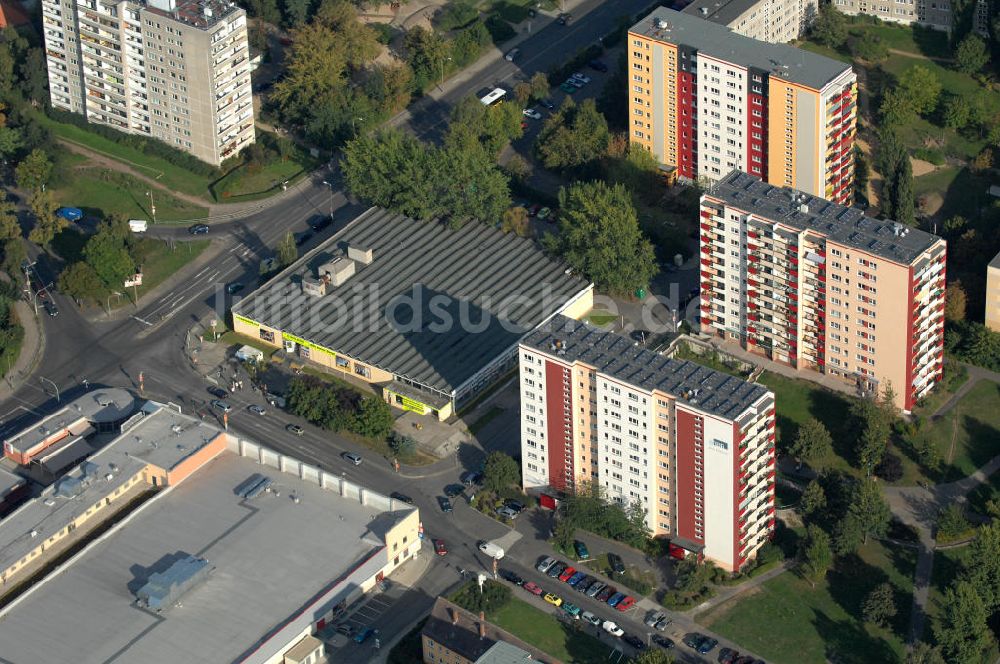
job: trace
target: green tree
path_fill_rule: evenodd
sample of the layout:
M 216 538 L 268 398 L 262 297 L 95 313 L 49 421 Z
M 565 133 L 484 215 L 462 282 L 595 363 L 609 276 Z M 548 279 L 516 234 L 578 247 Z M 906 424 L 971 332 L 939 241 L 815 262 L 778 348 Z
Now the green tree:
M 16 213 L 16 207 L 14 203 L 8 199 L 6 191 L 0 190 L 0 242 L 22 237 L 22 233 Z
M 906 656 L 905 664 L 946 664 L 938 648 L 931 646 L 924 642 L 918 642 Z
M 39 245 L 47 246 L 59 231 L 66 227 L 67 223 L 63 218 L 56 215 L 58 206 L 51 191 L 43 191 L 39 189 L 34 191 L 29 199 L 29 206 L 35 218 L 35 224 L 29 234 L 29 240 Z
M 499 451 L 493 451 L 487 457 L 483 469 L 483 484 L 486 489 L 495 492 L 499 492 L 512 486 L 520 484 L 520 468 L 517 463 L 511 456 Z
M 282 0 L 282 6 L 284 22 L 287 27 L 293 28 L 297 28 L 305 24 L 308 18 L 309 11 L 311 4 L 311 0 Z
M 350 430 L 362 436 L 374 439 L 384 440 L 392 430 L 394 419 L 390 406 L 380 397 L 372 395 L 364 397 L 361 401 L 350 424 Z
M 970 33 L 959 42 L 955 51 L 955 58 L 956 68 L 965 73 L 970 75 L 978 72 L 988 63 L 990 57 L 985 42 L 976 34 Z
M 620 184 L 610 187 L 602 182 L 574 183 L 560 191 L 559 198 L 561 210 L 558 235 L 547 235 L 548 247 L 558 252 L 574 270 L 585 275 L 600 287 L 614 293 L 626 294 L 641 286 L 647 286 L 658 270 L 652 245 L 639 228 L 637 215 L 628 192 Z
M 295 239 L 291 232 L 288 232 L 279 243 L 277 247 L 277 261 L 280 267 L 285 267 L 295 262 L 298 258 L 298 248 L 295 242 Z
M 822 460 L 832 454 L 832 437 L 822 422 L 814 418 L 810 418 L 801 425 L 794 441 L 789 449 L 789 453 L 797 459 L 809 463 Z
M 862 534 L 862 542 L 866 543 L 869 535 L 876 537 L 883 537 L 888 530 L 891 518 L 891 511 L 882 494 L 878 484 L 874 479 L 866 478 L 859 481 L 854 493 L 853 499 L 848 509 L 847 517 L 856 519 Z
M 475 614 L 481 611 L 491 615 L 509 603 L 512 595 L 511 589 L 505 584 L 488 578 L 484 583 L 481 591 L 476 581 L 470 581 L 457 592 L 454 597 L 455 604 Z
M 875 467 L 880 463 L 885 452 L 891 431 L 887 420 L 886 413 L 875 399 L 866 399 L 855 401 L 851 408 L 851 413 L 856 424 L 855 429 L 860 432 L 855 447 L 855 451 L 858 467 L 870 475 Z
M 940 511 L 937 522 L 937 537 L 943 541 L 947 541 L 955 538 L 970 529 L 971 525 L 966 516 L 960 504 L 952 503 Z
M 970 103 L 966 97 L 961 95 L 950 95 L 944 100 L 943 113 L 943 120 L 946 127 L 951 129 L 960 130 L 968 126 L 970 122 L 972 113 Z
M 964 320 L 966 315 L 967 297 L 965 290 L 959 281 L 954 281 L 947 285 L 945 296 L 945 319 L 951 322 L 958 322 Z
M 969 555 L 966 561 L 964 575 L 978 591 L 987 611 L 993 612 L 1000 608 L 1000 521 L 996 520 L 979 527 L 976 537 L 969 546 Z
M 521 113 L 515 104 L 502 104 L 494 106 L 486 106 L 474 97 L 470 96 L 462 99 L 452 110 L 451 119 L 445 141 L 448 147 L 459 147 L 464 150 L 472 150 L 480 146 L 495 159 L 510 142 L 522 136 Z
M 913 111 L 919 115 L 928 115 L 936 109 L 942 89 L 942 85 L 936 74 L 927 67 L 920 65 L 915 65 L 900 75 L 897 89 L 907 101 Z
M 854 514 L 848 513 L 835 524 L 834 529 L 834 535 L 833 540 L 836 553 L 841 556 L 847 555 L 856 551 L 862 545 L 865 535 L 859 520 Z
M 901 126 L 912 122 L 916 115 L 912 101 L 899 89 L 889 89 L 883 95 L 879 110 L 884 126 L 890 128 Z
M 416 452 L 417 446 L 416 442 L 412 437 L 401 434 L 395 431 L 389 433 L 388 442 L 391 450 L 398 460 L 405 461 L 412 459 Z
M 404 38 L 404 46 L 406 53 L 406 60 L 414 72 L 414 78 L 417 88 L 422 91 L 443 80 L 446 64 L 450 56 L 450 45 L 442 36 L 432 30 L 428 30 L 420 26 L 409 29 Z
M 799 556 L 801 569 L 803 577 L 807 579 L 813 587 L 824 579 L 833 562 L 833 556 L 830 546 L 830 538 L 822 529 L 815 525 L 808 525 L 805 538 L 800 546 Z
M 557 522 L 553 532 L 553 546 L 557 551 L 568 552 L 572 551 L 576 529 L 576 527 L 572 520 L 563 518 Z
M 976 588 L 969 581 L 959 580 L 945 592 L 934 633 L 944 659 L 951 664 L 979 664 L 984 661 L 983 655 L 991 640 L 987 623 L 988 613 Z
M 535 99 L 543 99 L 547 97 L 551 87 L 547 76 L 542 72 L 536 72 L 530 80 L 531 92 L 532 90 L 531 96 Z
M 889 50 L 887 44 L 879 36 L 874 33 L 866 30 L 861 36 L 851 42 L 852 53 L 856 57 L 871 63 L 878 63 L 887 59 L 889 55 Z
M 847 21 L 843 14 L 828 3 L 821 3 L 819 7 L 819 13 L 812 26 L 811 31 L 812 37 L 820 43 L 835 49 L 843 45 L 848 36 Z
M 433 184 L 430 178 L 432 155 L 416 137 L 395 129 L 390 129 L 357 137 L 344 147 L 341 166 L 345 182 L 350 192 L 355 196 L 378 206 L 388 208 L 417 219 L 431 219 L 437 214 L 438 209 L 434 202 Z
M 0 159 L 7 159 L 11 157 L 20 150 L 23 144 L 22 133 L 20 129 L 6 125 L 0 124 Z
M 93 302 L 103 304 L 102 300 L 108 295 L 108 288 L 92 267 L 82 260 L 72 264 L 61 272 L 58 279 L 58 285 L 60 291 L 81 302 Z
M 885 628 L 891 619 L 897 614 L 897 608 L 895 602 L 895 590 L 891 583 L 885 582 L 875 587 L 867 596 L 862 607 L 862 614 L 865 621 Z
M 512 232 L 521 237 L 527 237 L 530 233 L 530 226 L 528 214 L 524 207 L 519 206 L 506 209 L 502 215 L 501 229 L 504 233 L 508 233 Z
M 821 484 L 817 480 L 812 480 L 806 487 L 802 495 L 800 505 L 801 510 L 804 516 L 809 517 L 822 513 L 825 509 L 827 505 L 826 496 Z
M 15 178 L 19 187 L 29 192 L 42 189 L 47 183 L 51 174 L 53 166 L 46 153 L 39 149 L 34 149 L 18 164 L 15 170 Z
M 597 109 L 593 99 L 588 99 L 578 106 L 568 97 L 562 106 L 545 121 L 536 141 L 535 148 L 545 168 L 559 170 L 576 169 L 591 164 L 605 155 L 610 141 L 610 132 L 606 121 Z
M 892 194 L 894 199 L 893 201 L 894 219 L 909 226 L 916 226 L 914 207 L 915 198 L 913 188 L 912 162 L 907 156 L 899 162 L 895 180 L 895 186 Z
M 277 0 L 250 0 L 248 7 L 251 15 L 273 25 L 277 25 L 281 19 L 281 13 L 278 7 Z
M 636 657 L 631 660 L 634 664 L 673 664 L 675 661 L 673 655 L 659 648 L 651 648 L 639 653 Z
M 20 89 L 27 100 L 40 104 L 47 102 L 48 98 L 48 84 L 46 58 L 41 48 L 34 47 L 28 50 L 19 69 L 21 80 Z
M 109 291 L 123 288 L 124 280 L 135 273 L 136 266 L 129 252 L 128 242 L 131 238 L 127 222 L 120 218 L 112 218 L 99 224 L 97 232 L 88 239 L 83 251 L 84 259 L 94 270 Z

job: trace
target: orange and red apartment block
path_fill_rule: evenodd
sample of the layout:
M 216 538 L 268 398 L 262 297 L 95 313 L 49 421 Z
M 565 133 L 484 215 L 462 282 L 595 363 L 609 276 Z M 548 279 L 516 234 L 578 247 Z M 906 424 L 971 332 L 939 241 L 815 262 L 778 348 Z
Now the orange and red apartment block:
M 523 339 L 519 347 L 521 409 L 522 473 L 524 488 L 531 493 L 551 496 L 570 494 L 590 484 L 599 486 L 605 498 L 625 506 L 641 505 L 652 535 L 669 539 L 673 555 L 699 554 L 730 571 L 738 570 L 754 557 L 773 532 L 775 521 L 775 422 L 774 395 L 767 388 L 689 361 L 676 360 L 639 347 L 631 339 L 558 315 L 554 319 Z
M 746 173 L 734 171 L 706 191 L 701 200 L 700 216 L 701 330 L 740 344 L 745 349 L 800 370 L 811 370 L 855 384 L 863 393 L 872 394 L 891 384 L 898 407 L 907 412 L 943 375 L 946 242 L 935 235 L 891 221 L 868 218 L 858 209 L 844 206 L 792 189 L 772 186 Z
M 854 176 L 853 153 L 856 133 L 857 81 L 851 65 L 784 44 L 771 44 L 736 34 L 723 25 L 661 7 L 633 26 L 628 34 L 628 92 L 631 143 L 647 148 L 664 166 L 674 166 L 680 181 L 715 182 L 733 170 L 742 170 L 778 186 L 787 186 L 843 204 L 851 200 Z

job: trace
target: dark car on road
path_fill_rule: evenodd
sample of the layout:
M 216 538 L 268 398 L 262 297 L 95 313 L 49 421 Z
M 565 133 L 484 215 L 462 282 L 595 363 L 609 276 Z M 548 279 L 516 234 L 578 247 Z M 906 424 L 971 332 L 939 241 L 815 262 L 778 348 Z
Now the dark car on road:
M 625 570 L 625 566 L 621 557 L 614 553 L 608 553 L 608 563 L 612 570 L 617 574 L 624 574 Z
M 482 478 L 482 473 L 477 471 L 467 471 L 460 476 L 460 481 L 467 486 L 471 486 L 480 482 Z
M 322 215 L 314 217 L 310 224 L 311 227 L 314 232 L 318 232 L 330 226 L 332 222 L 331 218 L 326 215 Z
M 301 246 L 307 242 L 313 237 L 313 233 L 310 231 L 305 231 L 295 236 L 295 242 L 296 246 Z
M 395 492 L 390 493 L 390 498 L 409 504 L 413 504 L 412 498 L 406 495 L 399 492 Z
M 653 643 L 664 649 L 672 649 L 676 646 L 673 640 L 667 637 L 662 636 L 658 634 L 653 634 L 652 639 Z
M 595 598 L 602 591 L 606 588 L 606 584 L 598 580 L 596 580 L 588 587 L 585 594 L 590 597 Z
M 595 581 L 594 576 L 586 575 L 577 582 L 574 586 L 575 589 L 584 594 L 587 590 Z
M 732 664 L 739 656 L 738 651 L 730 648 L 722 648 L 718 655 L 717 662 L 720 664 Z
M 48 315 L 54 317 L 58 315 L 59 311 L 56 305 L 50 300 L 43 300 L 43 306 L 45 310 Z
M 454 498 L 460 495 L 464 492 L 465 488 L 461 485 L 456 484 L 452 484 L 445 487 L 444 490 L 445 496 L 449 498 Z
M 244 284 L 240 282 L 234 282 L 227 285 L 226 290 L 228 294 L 236 294 L 244 289 Z
M 210 227 L 206 224 L 196 224 L 189 227 L 188 230 L 189 234 L 194 235 L 207 234 Z
M 566 563 L 558 562 L 548 570 L 547 575 L 552 578 L 556 578 L 561 575 L 567 566 Z
M 605 602 L 619 591 L 614 587 L 609 585 L 602 589 L 600 592 L 596 594 L 595 599 L 601 602 Z
M 451 502 L 449 498 L 441 496 L 442 497 L 438 497 L 438 503 L 442 512 L 446 513 L 450 513 L 454 510 Z
M 708 637 L 704 637 L 697 649 L 699 653 L 703 654 L 707 654 L 713 650 L 718 644 L 718 642 L 716 639 Z
M 588 64 L 589 67 L 595 70 L 603 73 L 608 72 L 608 66 L 604 62 L 594 59 L 596 60 L 591 60 Z
M 515 585 L 520 586 L 524 585 L 524 579 L 512 571 L 507 569 L 500 569 L 498 573 L 500 577 Z
M 628 634 L 621 636 L 622 640 L 637 650 L 645 650 L 647 646 L 638 636 Z
M 208 393 L 220 399 L 228 398 L 229 394 L 228 391 L 222 388 L 215 386 L 211 386 L 207 388 Z

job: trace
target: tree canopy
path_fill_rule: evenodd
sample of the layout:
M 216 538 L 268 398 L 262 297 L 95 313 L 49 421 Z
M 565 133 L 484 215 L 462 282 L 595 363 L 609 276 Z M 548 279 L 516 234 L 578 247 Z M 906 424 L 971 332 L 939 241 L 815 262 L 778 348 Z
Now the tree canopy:
M 591 182 L 579 182 L 560 190 L 559 198 L 561 211 L 559 219 L 559 234 L 546 236 L 548 247 L 562 256 L 576 272 L 584 274 L 601 288 L 617 294 L 627 294 L 639 287 L 646 287 L 658 271 L 653 246 L 640 230 L 636 211 L 628 192 L 622 185 L 609 186 L 601 181 Z
M 483 470 L 483 481 L 484 487 L 491 491 L 498 492 L 520 483 L 520 468 L 517 462 L 507 454 L 499 451 L 493 451 L 487 456 Z
M 597 109 L 593 99 L 586 99 L 579 106 L 568 96 L 559 109 L 546 120 L 536 140 L 536 150 L 544 166 L 556 170 L 577 169 L 595 162 L 606 154 L 610 140 L 610 134 L 607 123 L 603 116 Z

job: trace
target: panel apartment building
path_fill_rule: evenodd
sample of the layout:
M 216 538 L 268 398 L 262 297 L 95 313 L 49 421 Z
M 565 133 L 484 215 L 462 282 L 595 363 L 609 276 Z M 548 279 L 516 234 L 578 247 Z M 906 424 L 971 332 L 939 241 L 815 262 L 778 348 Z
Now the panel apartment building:
M 867 218 L 860 210 L 833 203 L 795 190 L 771 186 L 743 172 L 732 172 L 703 195 L 700 210 L 701 329 L 739 343 L 748 350 L 799 369 L 817 371 L 855 384 L 863 392 L 872 393 L 890 382 L 900 408 L 907 412 L 941 378 L 943 365 L 946 241 L 934 235 L 893 222 Z
M 88 121 L 111 126 L 123 132 L 153 137 L 215 166 L 255 141 L 254 116 L 251 91 L 250 64 L 245 11 L 225 0 L 42 0 L 42 12 L 51 102 L 55 108 L 84 115 Z
M 818 14 L 818 0 L 696 0 L 683 9 L 683 12 L 727 27 L 738 34 L 761 41 L 772 43 L 786 43 L 801 37 L 812 23 Z
M 647 148 L 663 165 L 674 166 L 681 181 L 715 182 L 736 168 L 775 184 L 791 187 L 838 202 L 850 201 L 854 176 L 853 152 L 856 132 L 857 81 L 850 65 L 783 44 L 769 44 L 733 33 L 726 26 L 661 7 L 632 27 L 628 36 L 630 142 Z
M 775 442 L 774 396 L 766 388 L 691 362 L 675 360 L 637 346 L 629 339 L 561 316 L 524 339 L 520 345 L 522 472 L 524 488 L 533 493 L 571 493 L 587 482 L 599 484 L 607 498 L 624 505 L 639 503 L 646 509 L 646 523 L 654 535 L 669 538 L 671 544 L 706 557 L 727 570 L 738 570 L 755 555 L 774 530 Z
M 953 22 L 950 0 L 832 0 L 832 6 L 846 15 L 867 15 L 874 16 L 884 21 L 905 25 L 915 24 L 943 31 L 951 31 Z

